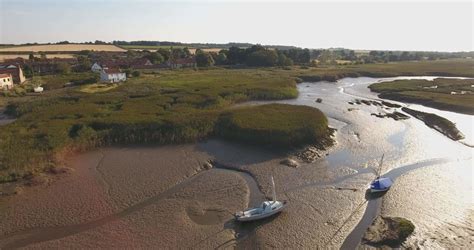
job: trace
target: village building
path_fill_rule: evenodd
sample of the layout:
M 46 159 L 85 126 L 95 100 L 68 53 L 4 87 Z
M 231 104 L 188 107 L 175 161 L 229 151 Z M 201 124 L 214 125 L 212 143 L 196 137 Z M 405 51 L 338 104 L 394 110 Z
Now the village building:
M 170 60 L 167 63 L 168 66 L 172 69 L 184 68 L 189 67 L 196 67 L 197 65 L 194 57 L 189 57 L 191 58 L 182 58 Z
M 10 64 L 6 64 L 4 65 L 0 65 L 0 74 L 10 74 L 12 77 L 14 85 L 15 84 L 19 84 L 23 83 L 26 79 L 23 73 L 22 69 L 20 65 Z
M 96 72 L 101 72 L 103 69 L 110 68 L 142 69 L 154 68 L 155 64 L 154 66 L 149 59 L 143 58 L 132 59 L 134 60 L 125 59 L 103 60 L 95 62 L 91 67 L 91 71 Z
M 11 74 L 0 74 L 0 89 L 7 90 L 13 88 L 13 79 Z
M 95 62 L 91 67 L 91 71 L 94 72 L 101 72 L 103 69 L 101 65 L 97 62 Z
M 100 74 L 100 80 L 106 82 L 115 83 L 119 82 L 126 81 L 126 74 L 122 72 L 118 69 L 112 69 L 106 68 L 102 70 Z
M 24 68 L 27 67 L 35 73 L 40 74 L 53 74 L 58 72 L 58 64 L 67 64 L 75 68 L 78 64 L 77 58 L 54 58 L 37 58 L 33 60 L 26 59 L 22 58 L 6 59 L 5 64 L 13 65 L 17 65 Z

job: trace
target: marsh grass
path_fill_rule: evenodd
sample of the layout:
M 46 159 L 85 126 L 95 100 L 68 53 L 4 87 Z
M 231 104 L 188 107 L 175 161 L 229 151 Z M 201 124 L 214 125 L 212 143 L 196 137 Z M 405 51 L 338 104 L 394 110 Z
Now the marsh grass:
M 290 76 L 273 75 L 270 71 L 260 70 L 225 70 L 219 69 L 201 71 L 187 70 L 162 72 L 158 75 L 145 74 L 141 77 L 132 78 L 117 87 L 100 92 L 84 93 L 84 86 L 63 89 L 35 98 L 24 99 L 11 97 L 6 113 L 16 116 L 18 121 L 2 127 L 0 131 L 0 171 L 5 180 L 13 180 L 4 176 L 21 176 L 43 171 L 63 159 L 65 155 L 71 152 L 87 150 L 94 147 L 113 144 L 147 143 L 160 144 L 192 142 L 212 135 L 221 112 L 235 103 L 251 100 L 269 100 L 294 98 L 298 95 L 294 78 Z M 71 79 L 66 76 L 53 78 L 58 85 Z
M 191 142 L 214 135 L 239 139 L 253 143 L 261 141 L 278 145 L 289 146 L 326 139 L 321 137 L 328 122 L 321 112 L 302 107 L 267 106 L 244 109 L 239 109 L 234 112 L 228 110 L 233 104 L 253 100 L 276 100 L 296 98 L 298 94 L 296 83 L 297 79 L 308 80 L 335 80 L 347 76 L 443 75 L 474 76 L 472 69 L 474 60 L 448 60 L 431 62 L 340 66 L 315 68 L 311 67 L 232 69 L 212 68 L 205 70 L 182 70 L 147 72 L 139 77 L 131 78 L 115 88 L 99 92 L 87 93 L 81 91 L 82 86 L 62 88 L 63 84 L 75 79 L 86 85 L 93 74 L 46 76 L 41 78 L 52 91 L 46 91 L 39 96 L 8 97 L 0 100 L 0 104 L 5 105 L 7 113 L 18 118 L 15 122 L 1 127 L 0 132 L 0 181 L 9 181 L 50 169 L 58 165 L 65 156 L 72 152 L 83 151 L 99 146 L 114 144 L 146 143 L 161 144 Z
M 390 82 L 376 83 L 369 86 L 372 91 L 380 93 L 379 97 L 400 101 L 422 104 L 430 107 L 469 114 L 474 114 L 474 88 L 470 86 L 474 85 L 474 79 L 455 79 L 439 78 L 432 81 L 422 80 L 399 80 Z M 451 94 L 451 92 L 456 92 L 456 94 Z M 438 88 L 429 88 L 434 86 Z M 464 94 L 460 93 L 464 90 Z

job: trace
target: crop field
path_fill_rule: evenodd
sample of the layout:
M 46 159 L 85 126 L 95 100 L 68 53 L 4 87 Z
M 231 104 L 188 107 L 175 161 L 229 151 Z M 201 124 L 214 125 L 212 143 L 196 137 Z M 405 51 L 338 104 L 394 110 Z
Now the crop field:
M 10 59 L 21 58 L 28 59 L 30 55 L 26 54 L 0 54 L 0 62 L 4 61 L 6 59 Z M 46 58 L 72 58 L 75 56 L 72 54 L 46 54 Z M 34 56 L 38 56 L 39 58 L 39 54 Z
M 126 50 L 118 47 L 114 45 L 106 45 L 84 44 L 55 44 L 51 45 L 43 45 L 21 46 L 17 46 L 2 48 L 0 48 L 0 53 L 5 52 L 76 52 L 84 50 L 104 51 L 115 52 L 125 52 Z

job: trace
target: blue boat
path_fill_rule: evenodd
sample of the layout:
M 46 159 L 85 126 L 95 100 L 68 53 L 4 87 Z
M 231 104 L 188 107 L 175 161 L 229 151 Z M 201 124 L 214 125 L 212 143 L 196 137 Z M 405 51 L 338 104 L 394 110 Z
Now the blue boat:
M 377 174 L 377 178 L 373 181 L 370 184 L 370 190 L 372 193 L 379 192 L 384 192 L 388 190 L 389 190 L 393 183 L 393 182 L 390 178 L 386 177 L 380 177 L 380 174 L 382 167 L 384 155 L 382 155 L 382 158 L 380 162 L 379 168 Z
M 391 179 L 386 177 L 379 177 L 370 183 L 370 190 L 372 193 L 377 192 L 384 192 L 390 189 L 390 188 L 393 183 Z

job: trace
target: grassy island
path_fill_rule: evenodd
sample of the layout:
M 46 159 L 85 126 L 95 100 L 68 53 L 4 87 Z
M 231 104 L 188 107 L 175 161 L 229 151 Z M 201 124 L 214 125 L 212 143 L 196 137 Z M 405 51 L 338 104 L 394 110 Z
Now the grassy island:
M 298 146 L 306 144 L 326 144 L 331 143 L 330 135 L 327 118 L 322 112 L 317 109 L 306 106 L 301 106 L 282 104 L 271 104 L 269 105 L 255 106 L 239 108 L 224 113 L 220 116 L 218 124 L 217 134 L 225 138 L 246 143 L 265 145 L 275 147 L 287 147 Z
M 417 103 L 436 108 L 451 111 L 474 115 L 474 86 L 474 79 L 455 79 L 439 78 L 432 81 L 422 80 L 399 80 L 390 82 L 376 83 L 369 86 L 372 91 L 380 93 L 378 97 L 405 102 Z

